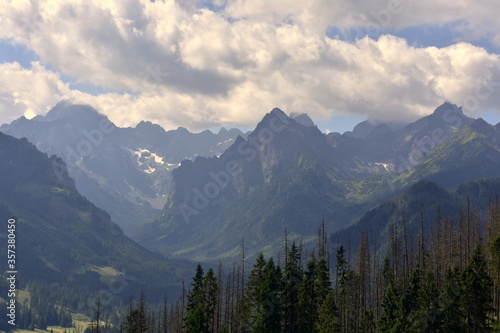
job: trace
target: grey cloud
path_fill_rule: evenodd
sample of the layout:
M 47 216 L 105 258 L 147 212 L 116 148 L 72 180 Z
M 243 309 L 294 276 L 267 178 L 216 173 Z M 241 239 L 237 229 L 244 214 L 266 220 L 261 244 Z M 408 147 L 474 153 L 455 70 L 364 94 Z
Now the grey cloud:
M 54 71 L 105 87 L 118 92 L 92 96 L 68 88 L 55 73 L 44 72 L 46 97 L 37 100 L 42 106 L 39 113 L 56 103 L 50 95 L 78 98 L 96 106 L 119 125 L 133 125 L 144 119 L 158 122 L 167 127 L 185 126 L 196 130 L 216 125 L 238 124 L 252 127 L 264 113 L 277 105 L 288 112 L 307 112 L 314 118 L 319 119 L 342 113 L 366 114 L 375 119 L 413 119 L 434 108 L 445 100 L 458 104 L 479 100 L 476 110 L 487 108 L 499 109 L 498 93 L 491 93 L 484 98 L 497 80 L 499 58 L 467 43 L 456 44 L 449 48 L 416 48 L 393 36 L 382 35 L 376 39 L 364 38 L 351 43 L 329 39 L 321 28 L 334 22 L 333 18 L 342 17 L 337 24 L 358 25 L 370 19 L 370 11 L 388 9 L 386 1 L 318 0 L 300 3 L 278 0 L 271 3 L 267 0 L 239 1 L 228 2 L 226 11 L 218 13 L 197 8 L 198 2 L 192 1 L 182 6 L 172 0 L 157 3 L 135 0 L 65 2 L 61 7 L 46 8 L 51 2 L 41 2 L 30 9 L 9 7 L 1 8 L 0 37 L 17 36 Z M 5 87 L 32 112 L 34 103 L 27 92 L 8 82 L 22 71 L 24 82 L 30 82 L 28 77 L 37 78 L 42 74 L 17 69 L 4 79 Z M 20 18 L 37 12 L 41 14 L 37 30 L 25 31 Z M 451 8 L 447 0 L 434 5 L 437 12 Z M 397 25 L 406 13 L 391 17 L 391 24 Z M 446 15 L 446 19 L 462 15 L 458 9 Z M 480 10 L 472 9 L 471 18 L 480 16 Z M 270 9 L 278 14 L 267 15 L 265 9 Z M 422 5 L 417 4 L 416 13 L 422 10 Z M 229 18 L 238 16 L 245 17 L 234 21 Z M 320 26 L 313 22 L 317 17 Z

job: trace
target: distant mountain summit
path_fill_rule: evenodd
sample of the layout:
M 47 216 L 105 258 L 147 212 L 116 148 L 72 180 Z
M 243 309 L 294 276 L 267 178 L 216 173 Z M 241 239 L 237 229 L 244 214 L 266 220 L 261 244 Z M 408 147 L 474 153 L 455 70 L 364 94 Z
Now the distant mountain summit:
M 290 118 L 294 119 L 297 122 L 307 127 L 315 126 L 313 120 L 305 113 L 299 113 L 301 114 L 296 113 L 292 113 L 291 115 L 290 113 Z
M 369 121 L 365 121 L 357 125 L 352 132 L 347 132 L 342 135 L 335 133 L 328 133 L 328 139 L 331 145 L 335 147 L 337 160 L 341 161 L 345 170 L 355 177 L 363 177 L 371 175 L 385 175 L 395 172 L 403 172 L 413 169 L 423 161 L 430 152 L 439 144 L 473 120 L 464 115 L 461 108 L 449 103 L 444 103 L 431 114 L 401 128 L 393 129 L 388 124 L 374 124 Z
M 376 125 L 367 120 L 356 125 L 351 133 L 351 135 L 355 138 L 363 139 L 367 138 L 370 133 L 375 129 Z
M 75 178 L 77 189 L 93 202 L 109 211 L 112 218 L 140 243 L 166 255 L 200 261 L 235 260 L 243 239 L 249 255 L 262 251 L 272 253 L 280 249 L 283 234 L 286 230 L 290 238 L 307 246 L 313 245 L 319 222 L 324 218 L 331 231 L 345 228 L 359 220 L 367 211 L 387 199 L 401 193 L 421 180 L 429 180 L 447 188 L 453 188 L 464 182 L 490 177 L 500 177 L 499 125 L 492 126 L 480 119 L 475 120 L 466 116 L 458 106 L 446 102 L 431 114 L 405 126 L 366 122 L 357 125 L 352 132 L 322 134 L 307 114 L 286 114 L 277 108 L 268 112 L 249 135 L 235 129 L 221 128 L 217 134 L 207 131 L 192 134 L 185 128 L 167 131 L 152 122 L 142 121 L 134 128 L 119 128 L 90 107 L 65 103 L 59 104 L 46 115 L 29 120 L 23 117 L 0 129 L 17 137 L 26 137 L 42 151 L 60 156 L 68 167 L 69 175 Z
M 459 107 L 445 102 L 430 115 L 398 129 L 393 129 L 386 124 L 372 124 L 368 122 L 358 125 L 354 133 L 324 135 L 308 121 L 297 121 L 297 115 L 288 116 L 277 108 L 266 114 L 246 140 L 240 137 L 218 158 L 198 158 L 193 161 L 185 161 L 173 173 L 172 187 L 163 211 L 155 221 L 142 227 L 135 239 L 155 250 L 175 256 L 204 261 L 234 259 L 244 238 L 247 254 L 278 251 L 285 229 L 290 239 L 303 240 L 305 247 L 317 233 L 317 226 L 323 217 L 328 222 L 330 230 L 338 230 L 355 222 L 371 207 L 411 186 L 422 179 L 429 179 L 447 187 L 482 177 L 500 176 L 499 157 L 494 144 L 497 132 L 492 126 L 465 116 Z M 494 157 L 490 162 L 486 156 Z
M 135 239 L 153 249 L 175 256 L 194 258 L 198 260 L 225 260 L 231 258 L 237 253 L 243 238 L 249 253 L 271 250 L 278 246 L 285 227 L 293 238 L 314 236 L 322 215 L 329 219 L 341 215 L 344 192 L 339 182 L 350 178 L 338 166 L 333 154 L 334 150 L 317 127 L 305 125 L 276 108 L 265 116 L 246 140 L 240 137 L 218 158 L 198 158 L 193 161 L 185 161 L 173 173 L 172 187 L 164 210 L 156 221 L 143 227 Z
M 434 148 L 433 150 L 428 152 L 427 158 L 407 175 L 405 176 L 405 180 L 429 179 L 449 188 L 453 188 L 463 183 L 483 178 L 491 178 L 500 177 L 500 133 L 491 125 L 480 118 L 470 122 Z
M 140 288 L 144 288 L 150 296 L 161 292 L 174 292 L 169 287 L 172 283 L 179 284 L 182 276 L 177 276 L 173 267 L 177 270 L 190 267 L 187 263 L 168 261 L 161 256 L 148 251 L 126 237 L 105 211 L 98 208 L 78 193 L 73 180 L 69 177 L 62 160 L 55 156 L 49 157 L 37 150 L 35 146 L 24 139 L 19 139 L 0 133 L 0 180 L 0 219 L 5 224 L 8 219 L 15 219 L 17 264 L 16 268 L 22 275 L 23 289 L 30 282 L 56 284 L 59 288 L 64 287 L 75 292 L 85 292 L 90 288 L 100 289 L 106 288 L 110 273 L 114 276 L 122 276 L 126 273 L 128 278 L 126 285 L 119 286 L 125 291 L 124 298 L 128 298 L 128 294 Z M 162 275 L 163 282 L 151 277 Z M 0 266 L 5 270 L 7 261 Z
M 209 131 L 198 133 L 192 133 L 183 128 L 166 132 L 161 126 L 148 122 L 141 122 L 134 128 L 118 128 L 106 117 L 87 105 L 75 105 L 63 100 L 44 116 L 37 116 L 30 120 L 22 117 L 9 124 L 1 125 L 0 131 L 18 138 L 25 137 L 43 152 L 61 157 L 68 167 L 70 176 L 75 179 L 78 190 L 96 205 L 107 210 L 115 221 L 129 234 L 142 223 L 150 221 L 156 216 L 165 202 L 165 197 L 169 190 L 172 170 L 184 159 L 191 159 L 197 156 L 217 156 L 227 149 L 238 135 L 245 135 L 241 131 L 233 129 L 215 134 Z
M 55 105 L 45 116 L 38 115 L 31 120 L 43 122 L 48 122 L 66 119 L 68 119 L 74 122 L 81 122 L 82 124 L 91 123 L 96 121 L 100 121 L 104 116 L 90 106 L 88 105 L 81 105 L 73 104 L 68 101 L 62 101 Z

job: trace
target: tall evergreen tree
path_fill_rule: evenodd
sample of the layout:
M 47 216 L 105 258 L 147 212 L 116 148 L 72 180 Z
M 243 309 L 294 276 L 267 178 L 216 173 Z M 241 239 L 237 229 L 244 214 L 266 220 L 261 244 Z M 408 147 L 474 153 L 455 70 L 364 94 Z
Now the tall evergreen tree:
M 253 325 L 253 332 L 258 333 L 280 333 L 282 330 L 281 320 L 282 322 L 282 297 L 283 279 L 280 267 L 279 266 L 275 266 L 273 258 L 270 258 L 267 263 L 264 269 L 264 278 L 262 288 L 260 294 L 260 305 L 257 309 Z
M 314 271 L 314 294 L 316 297 L 316 307 L 318 308 L 320 303 L 321 303 L 331 289 L 330 274 L 327 262 L 325 258 L 320 258 L 315 266 Z
M 413 325 L 416 319 L 417 313 L 419 306 L 418 297 L 420 293 L 421 287 L 421 273 L 419 269 L 415 269 L 412 273 L 408 286 L 401 297 L 400 308 L 396 322 L 396 331 L 403 332 L 410 332 Z
M 390 263 L 389 258 L 386 257 L 384 261 L 383 272 L 384 286 L 385 292 L 383 297 L 381 306 L 383 310 L 383 314 L 379 321 L 378 326 L 380 332 L 383 333 L 395 332 L 394 328 L 397 323 L 399 319 L 400 314 L 399 291 L 397 286 L 393 275 L 393 271 Z
M 414 332 L 430 333 L 439 331 L 440 325 L 439 306 L 438 299 L 439 293 L 436 284 L 436 277 L 431 273 L 428 270 L 424 275 L 418 292 L 417 307 L 414 311 L 415 313 L 411 327 Z
M 460 303 L 461 303 L 463 286 L 462 283 L 460 273 L 458 266 L 455 266 L 447 270 L 445 277 L 445 282 L 443 287 L 441 290 L 439 298 L 439 315 L 440 329 L 444 332 L 463 332 L 463 315 Z
M 205 299 L 204 301 L 205 305 L 205 309 L 209 330 L 211 333 L 216 332 L 217 327 L 216 326 L 217 320 L 216 316 L 216 312 L 218 300 L 218 287 L 217 280 L 214 273 L 212 268 L 210 268 L 205 276 L 204 281 L 204 287 Z
M 322 302 L 318 310 L 317 320 L 315 326 L 315 332 L 320 333 L 340 333 L 340 328 L 336 320 L 338 316 L 337 311 L 338 309 L 335 303 L 335 298 L 333 292 L 328 292 Z
M 130 301 L 129 310 L 124 322 L 122 325 L 124 332 L 129 333 L 146 333 L 148 328 L 147 323 L 147 318 L 145 310 L 145 301 L 143 292 L 141 292 L 141 296 L 138 303 L 137 307 L 134 307 L 133 303 L 134 302 Z
M 317 314 L 317 308 L 316 303 L 318 298 L 317 291 L 315 288 L 315 280 L 317 262 L 315 258 L 312 258 L 308 263 L 299 287 L 298 296 L 298 324 L 299 332 L 313 332 L 315 325 Z
M 247 288 L 243 303 L 244 305 L 243 315 L 244 317 L 244 327 L 250 328 L 255 320 L 255 318 L 257 311 L 262 305 L 262 291 L 264 284 L 264 270 L 267 264 L 263 254 L 261 252 L 257 258 L 252 270 L 249 276 L 246 288 Z
M 492 304 L 492 298 L 491 294 L 493 285 L 493 281 L 488 274 L 486 261 L 479 245 L 477 247 L 469 263 L 462 274 L 463 291 L 461 304 L 462 304 L 465 326 L 465 332 L 473 332 L 477 333 L 490 332 L 490 315 L 493 311 Z
M 187 314 L 184 323 L 185 333 L 209 333 L 209 322 L 206 310 L 205 290 L 203 269 L 200 264 L 198 264 L 195 275 L 193 278 L 192 289 L 188 295 Z
M 298 332 L 298 308 L 297 310 L 298 302 L 299 286 L 302 279 L 303 272 L 300 266 L 301 255 L 295 243 L 293 243 L 287 257 L 287 262 L 285 263 L 284 280 L 283 300 L 284 320 L 284 329 L 286 332 L 293 333 Z
M 347 301 L 348 269 L 348 265 L 343 246 L 340 246 L 337 251 L 336 260 L 336 286 L 335 291 L 336 297 L 339 301 L 338 321 L 341 332 L 346 332 L 347 324 Z

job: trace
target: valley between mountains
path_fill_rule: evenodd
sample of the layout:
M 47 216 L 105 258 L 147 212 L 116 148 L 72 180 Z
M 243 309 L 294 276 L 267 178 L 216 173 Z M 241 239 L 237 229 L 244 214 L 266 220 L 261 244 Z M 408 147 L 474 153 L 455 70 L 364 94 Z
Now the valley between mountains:
M 488 210 L 500 193 L 500 126 L 466 116 L 458 106 L 446 102 L 427 116 L 408 124 L 362 122 L 347 133 L 322 133 L 306 114 L 288 115 L 277 107 L 267 113 L 251 132 L 222 128 L 217 134 L 210 131 L 192 133 L 183 128 L 168 131 L 151 122 L 141 122 L 132 128 L 120 128 L 91 107 L 62 101 L 45 115 L 27 119 L 23 117 L 0 127 L 0 218 L 4 221 L 15 218 L 17 222 L 20 289 L 26 300 L 45 294 L 58 318 L 68 317 L 64 311 L 92 316 L 90 299 L 97 289 L 107 291 L 118 281 L 123 284 L 104 306 L 108 322 L 119 322 L 123 316 L 116 309 L 125 309 L 129 297 L 143 292 L 151 302 L 160 302 L 165 295 L 174 300 L 183 295 L 182 286 L 190 277 L 199 262 L 214 268 L 218 265 L 229 267 L 241 261 L 253 263 L 261 253 L 268 257 L 286 257 L 291 243 L 298 244 L 305 257 L 315 257 L 319 244 L 330 265 L 335 266 L 333 255 L 341 243 L 351 249 L 353 258 L 364 238 L 368 237 L 375 259 L 389 254 L 394 237 L 403 231 L 393 229 L 404 219 L 405 236 L 429 238 L 441 216 L 454 216 L 458 211 L 477 210 L 480 228 L 485 228 Z M 29 306 L 27 301 L 19 310 L 40 317 L 46 314 L 40 305 Z

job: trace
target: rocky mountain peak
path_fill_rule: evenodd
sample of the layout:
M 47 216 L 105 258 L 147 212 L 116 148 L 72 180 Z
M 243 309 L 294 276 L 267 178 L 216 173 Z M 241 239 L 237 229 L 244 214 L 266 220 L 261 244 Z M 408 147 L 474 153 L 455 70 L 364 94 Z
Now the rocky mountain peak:
M 435 110 L 432 114 L 432 116 L 437 117 L 441 117 L 439 118 L 445 117 L 450 114 L 455 114 L 461 116 L 465 115 L 463 113 L 462 107 L 460 107 L 456 105 L 449 102 L 445 102 L 437 108 Z
M 311 127 L 315 125 L 311 118 L 305 113 L 291 113 L 290 116 L 290 118 L 294 119 L 297 123 L 299 123 L 307 127 Z

